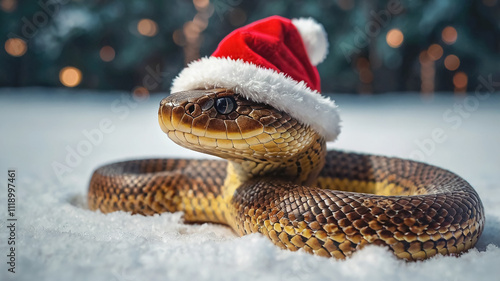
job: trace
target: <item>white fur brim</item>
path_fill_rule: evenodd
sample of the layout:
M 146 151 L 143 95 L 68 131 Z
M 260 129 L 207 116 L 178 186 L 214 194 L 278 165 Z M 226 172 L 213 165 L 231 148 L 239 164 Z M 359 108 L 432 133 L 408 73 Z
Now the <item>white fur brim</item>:
M 281 111 L 285 112 L 302 123 L 310 126 L 329 141 L 334 141 L 340 132 L 340 120 L 335 102 L 326 97 L 322 96 L 319 92 L 311 90 L 303 81 L 298 82 L 289 77 L 270 69 L 266 69 L 240 60 L 233 60 L 228 58 L 206 57 L 191 63 L 175 78 L 171 89 L 172 93 L 186 90 L 199 89 L 228 88 L 253 101 L 268 104 Z

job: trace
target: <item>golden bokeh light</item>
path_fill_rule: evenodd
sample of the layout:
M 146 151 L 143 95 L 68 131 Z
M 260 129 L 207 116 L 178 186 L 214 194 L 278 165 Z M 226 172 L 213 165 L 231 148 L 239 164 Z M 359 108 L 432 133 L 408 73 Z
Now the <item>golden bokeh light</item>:
M 206 29 L 208 25 L 208 19 L 204 13 L 198 13 L 194 16 L 193 21 L 193 23 L 197 25 L 195 26 L 198 26 L 199 30 L 202 31 Z
M 62 84 L 67 87 L 74 87 L 80 84 L 80 83 L 82 79 L 82 74 L 80 70 L 74 67 L 70 66 L 66 67 L 64 67 L 59 73 L 59 78 Z
M 446 44 L 450 45 L 456 42 L 458 35 L 458 34 L 455 28 L 451 26 L 448 26 L 444 28 L 442 32 L 442 39 Z
M 5 51 L 10 55 L 15 57 L 19 57 L 25 54 L 27 50 L 27 45 L 25 41 L 21 39 L 17 38 L 11 38 L 5 41 Z
M 457 70 L 460 65 L 460 61 L 459 58 L 455 55 L 451 54 L 446 57 L 444 61 L 445 68 L 451 71 Z
M 431 59 L 434 61 L 435 61 L 441 58 L 443 54 L 443 49 L 440 45 L 436 44 L 433 44 L 428 48 L 427 53 L 430 59 Z
M 174 31 L 172 35 L 174 43 L 179 46 L 185 46 L 186 44 L 186 38 L 185 38 L 182 30 L 180 29 L 178 29 Z
M 389 31 L 386 36 L 386 40 L 388 45 L 393 48 L 398 48 L 402 44 L 404 40 L 404 36 L 401 30 L 394 28 Z
M 201 32 L 200 28 L 192 21 L 189 21 L 184 24 L 183 29 L 184 35 L 188 42 L 195 42 L 198 40 L 200 32 Z
M 150 19 L 142 19 L 138 22 L 137 27 L 137 29 L 140 34 L 144 36 L 152 37 L 156 35 L 158 32 L 158 26 L 156 22 Z
M 103 47 L 102 47 L 99 53 L 100 55 L 100 57 L 103 61 L 108 62 L 112 61 L 115 57 L 115 49 L 108 45 Z
M 132 90 L 133 95 L 136 100 L 144 100 L 148 98 L 149 98 L 149 92 L 147 88 L 139 86 L 139 87 L 134 88 L 133 92 Z
M 419 55 L 419 60 L 421 64 L 425 64 L 430 62 L 431 61 L 432 61 L 429 56 L 427 51 L 425 49 L 423 52 L 422 50 L 420 54 Z
M 356 62 L 356 67 L 359 73 L 359 78 L 361 82 L 365 84 L 369 84 L 373 82 L 373 74 L 370 68 L 370 62 L 367 58 L 363 57 L 359 57 Z
M 435 65 L 434 61 L 430 56 L 428 50 L 423 50 L 419 55 L 420 69 L 421 87 L 421 91 L 425 96 L 430 97 L 434 91 L 435 85 L 434 81 L 435 79 Z
M 210 1 L 208 0 L 193 0 L 193 3 L 195 7 L 198 11 L 202 11 L 206 9 L 210 3 Z
M 454 74 L 453 79 L 453 83 L 455 87 L 456 88 L 461 89 L 466 88 L 468 81 L 468 76 L 463 72 L 458 72 Z
M 0 9 L 4 11 L 5 12 L 13 12 L 17 7 L 17 1 L 15 0 L 0 0 Z

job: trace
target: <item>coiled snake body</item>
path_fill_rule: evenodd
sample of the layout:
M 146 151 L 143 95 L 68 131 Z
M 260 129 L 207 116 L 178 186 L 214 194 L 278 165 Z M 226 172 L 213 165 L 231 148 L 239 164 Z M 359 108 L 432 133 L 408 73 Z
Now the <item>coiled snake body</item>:
M 175 93 L 161 101 L 159 112 L 159 122 L 162 129 L 176 143 L 188 148 L 224 158 L 229 161 L 211 160 L 153 159 L 122 162 L 104 166 L 96 170 L 91 180 L 88 197 L 90 209 L 105 212 L 122 210 L 145 215 L 166 212 L 183 211 L 186 222 L 209 222 L 227 224 L 240 235 L 259 232 L 270 238 L 277 246 L 295 251 L 299 249 L 326 257 L 344 258 L 367 244 L 385 245 L 398 257 L 410 260 L 424 259 L 435 255 L 460 253 L 474 246 L 482 231 L 485 222 L 483 207 L 478 195 L 466 181 L 449 171 L 426 164 L 403 159 L 326 150 L 325 140 L 312 129 L 269 105 L 253 102 L 228 89 L 198 90 Z

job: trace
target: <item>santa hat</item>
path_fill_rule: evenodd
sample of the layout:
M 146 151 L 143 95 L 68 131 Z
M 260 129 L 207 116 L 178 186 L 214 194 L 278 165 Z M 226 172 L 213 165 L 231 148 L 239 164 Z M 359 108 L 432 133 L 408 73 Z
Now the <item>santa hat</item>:
M 320 80 L 316 65 L 324 60 L 328 51 L 328 45 L 327 36 L 323 26 L 311 18 L 290 20 L 279 16 L 272 16 L 237 29 L 223 39 L 216 50 L 212 55 L 190 63 L 178 76 L 173 82 L 171 91 L 176 92 L 195 89 L 228 88 L 253 101 L 268 104 L 288 114 L 304 124 L 309 125 L 328 140 L 334 140 L 340 132 L 340 122 L 335 103 L 320 94 Z

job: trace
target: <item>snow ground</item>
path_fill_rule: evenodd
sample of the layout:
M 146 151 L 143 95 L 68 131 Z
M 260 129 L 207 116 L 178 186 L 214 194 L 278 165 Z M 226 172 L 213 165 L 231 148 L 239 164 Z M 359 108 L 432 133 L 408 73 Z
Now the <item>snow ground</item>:
M 469 95 L 468 99 L 457 99 L 450 95 L 439 95 L 425 101 L 417 94 L 389 94 L 378 96 L 335 95 L 343 121 L 343 131 L 337 142 L 329 144 L 330 148 L 404 157 L 413 157 L 451 170 L 468 180 L 481 196 L 486 210 L 486 228 L 476 248 L 459 257 L 439 256 L 423 262 L 408 263 L 396 259 L 383 248 L 368 247 L 344 261 L 316 257 L 305 253 L 280 250 L 259 234 L 238 238 L 226 227 L 211 224 L 187 225 L 182 223 L 181 214 L 164 214 L 152 217 L 132 216 L 121 212 L 104 215 L 85 208 L 85 194 L 92 170 L 101 164 L 131 158 L 166 157 L 208 158 L 207 156 L 178 147 L 163 134 L 157 124 L 157 108 L 162 95 L 153 95 L 147 101 L 121 100 L 122 93 L 100 93 L 85 91 L 76 94 L 75 90 L 29 88 L 25 89 L 0 89 L 0 143 L 1 147 L 0 178 L 2 189 L 0 193 L 0 280 L 254 280 L 441 280 L 497 280 L 500 275 L 500 151 L 497 146 L 500 142 L 500 95 Z M 7 271 L 8 246 L 5 239 L 9 234 L 6 226 L 7 168 L 17 168 L 17 199 L 16 274 Z M 102 139 L 96 138 L 90 147 L 85 134 L 99 128 L 103 121 Z M 86 154 L 77 159 L 68 157 L 68 151 L 79 147 Z M 67 171 L 54 172 L 53 163 L 67 166 Z

